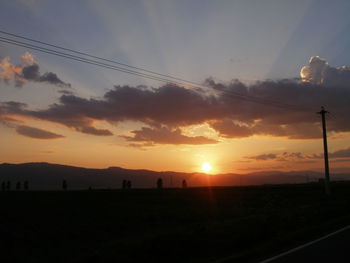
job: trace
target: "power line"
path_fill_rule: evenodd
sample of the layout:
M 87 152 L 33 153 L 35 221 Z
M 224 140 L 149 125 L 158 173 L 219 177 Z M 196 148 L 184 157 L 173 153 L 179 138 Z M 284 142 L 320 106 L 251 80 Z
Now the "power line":
M 227 90 L 223 92 L 227 95 L 234 97 L 234 98 L 243 100 L 256 103 L 265 105 L 270 106 L 282 108 L 288 110 L 307 112 L 311 111 L 312 109 L 301 107 L 300 107 L 296 105 L 287 104 L 272 100 L 258 98 L 258 97 L 251 96 L 242 94 L 232 91 L 229 91 Z
M 53 55 L 66 58 L 77 61 L 106 68 L 119 71 L 122 72 L 131 74 L 155 80 L 164 82 L 169 83 L 169 82 L 183 85 L 183 83 L 178 82 L 165 79 L 154 76 L 123 68 L 96 61 L 73 55 L 49 49 L 34 45 L 6 38 L 0 37 L 0 42 L 11 44 L 22 47 L 25 47 L 34 50 Z
M 44 42 L 21 36 L 3 31 L 0 30 L 0 33 L 31 41 L 37 43 L 82 55 L 96 59 L 89 59 L 78 55 L 74 55 L 60 51 L 48 48 L 13 39 L 5 37 L 0 37 L 0 42 L 6 43 L 22 47 L 65 58 L 93 65 L 134 75 L 150 79 L 167 83 L 172 83 L 180 85 L 186 85 L 195 88 L 201 88 L 206 86 L 194 82 L 179 78 L 132 66 L 96 56 L 51 44 Z M 233 98 L 250 102 L 262 104 L 264 105 L 282 108 L 287 110 L 300 111 L 312 111 L 309 109 L 303 109 L 294 105 L 287 104 L 276 101 L 260 98 L 228 90 L 221 90 L 221 92 Z M 105 63 L 97 60 L 100 60 L 128 67 L 126 68 Z M 138 70 L 132 70 L 127 68 L 132 68 L 136 69 Z M 142 73 L 147 72 L 149 73 Z
M 92 58 L 112 63 L 126 67 L 142 71 L 156 75 L 173 79 L 191 84 L 201 86 L 201 84 L 191 81 L 165 74 L 159 73 L 139 67 L 132 66 L 127 64 L 116 61 L 89 54 L 84 52 L 78 51 L 60 46 L 51 44 L 46 42 L 40 41 L 30 38 L 11 33 L 4 31 L 0 30 L 0 33 L 18 38 L 24 39 L 29 41 L 41 44 L 59 49 L 86 56 Z

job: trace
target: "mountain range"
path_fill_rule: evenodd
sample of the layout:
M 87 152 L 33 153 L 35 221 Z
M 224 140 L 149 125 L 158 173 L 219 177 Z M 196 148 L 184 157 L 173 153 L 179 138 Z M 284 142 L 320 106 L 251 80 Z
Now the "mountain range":
M 181 187 L 182 181 L 185 179 L 189 187 L 208 186 L 206 185 L 219 186 L 250 185 L 271 184 L 302 183 L 318 181 L 319 178 L 323 178 L 323 174 L 318 172 L 310 171 L 292 171 L 288 172 L 270 171 L 242 174 L 231 173 L 210 175 L 202 173 L 188 173 L 168 171 L 160 171 L 125 169 L 118 167 L 111 167 L 103 169 L 94 169 L 39 162 L 40 163 L 30 163 L 14 164 L 4 163 L 0 164 L 0 182 L 7 181 L 11 181 L 13 186 L 18 182 L 29 181 L 30 189 L 43 190 L 50 190 L 61 189 L 63 180 L 66 180 L 69 189 L 86 189 L 90 188 L 97 189 L 110 189 L 121 188 L 123 180 L 130 180 L 133 188 L 155 188 L 157 179 L 162 177 L 164 187 Z M 350 174 L 331 174 L 332 180 L 350 180 Z

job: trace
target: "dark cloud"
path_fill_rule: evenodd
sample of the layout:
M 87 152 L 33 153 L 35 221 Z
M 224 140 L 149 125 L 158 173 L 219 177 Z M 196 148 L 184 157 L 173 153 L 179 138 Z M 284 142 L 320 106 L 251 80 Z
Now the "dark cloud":
M 255 160 L 260 161 L 272 160 L 281 161 L 296 161 L 300 162 L 302 160 L 313 159 L 317 159 L 319 158 L 318 155 L 311 155 L 303 154 L 300 152 L 284 152 L 279 154 L 271 153 L 263 154 L 251 156 L 246 156 L 245 159 Z
M 20 114 L 60 123 L 82 132 L 96 134 L 93 128 L 93 120 L 103 120 L 113 123 L 129 120 L 139 121 L 155 127 L 165 126 L 170 127 L 178 127 L 207 122 L 224 138 L 237 138 L 258 135 L 282 136 L 297 139 L 320 138 L 321 134 L 320 122 L 316 114 L 317 106 L 311 107 L 311 105 L 324 105 L 326 101 L 333 113 L 338 110 L 344 113 L 328 124 L 330 132 L 342 132 L 350 131 L 350 123 L 347 116 L 344 112 L 349 112 L 348 102 L 350 98 L 349 89 L 341 88 L 329 88 L 291 81 L 267 81 L 248 86 L 236 81 L 228 85 L 218 84 L 212 82 L 208 89 L 219 93 L 210 95 L 202 92 L 194 91 L 173 85 L 166 85 L 156 89 L 147 89 L 136 87 L 118 86 L 106 93 L 103 99 L 87 99 L 72 95 L 62 95 L 59 102 L 44 110 L 32 111 L 23 109 L 23 105 L 7 104 L 5 108 L 9 113 Z M 232 96 L 232 92 L 243 92 L 251 96 L 272 99 L 287 103 L 293 103 L 301 108 L 309 105 L 310 111 L 302 111 L 276 108 L 272 106 L 248 101 Z M 105 130 L 101 134 L 107 135 L 112 133 Z
M 57 104 L 52 105 L 48 110 L 38 111 L 33 111 L 27 110 L 27 104 L 21 103 L 11 101 L 0 104 L 0 113 L 2 112 L 3 116 L 7 116 L 13 114 L 32 118 L 36 118 L 53 122 L 60 123 L 68 127 L 80 132 L 93 135 L 102 136 L 109 136 L 114 134 L 106 129 L 99 129 L 94 126 L 94 119 L 87 117 L 83 114 L 73 108 L 63 107 Z M 81 106 L 77 105 L 78 109 Z M 62 99 L 65 95 L 60 98 Z
M 294 139 L 306 139 L 321 138 L 320 118 L 316 113 L 323 105 L 337 117 L 328 121 L 327 125 L 330 134 L 337 132 L 350 132 L 350 126 L 350 90 L 349 86 L 340 85 L 326 86 L 313 79 L 321 79 L 315 72 L 313 76 L 306 78 L 302 82 L 295 80 L 263 81 L 248 85 L 235 80 L 227 84 L 218 83 L 209 78 L 206 82 L 206 89 L 188 89 L 172 84 L 168 84 L 156 89 L 143 86 L 134 87 L 128 86 L 116 86 L 105 94 L 102 99 L 87 99 L 68 93 L 61 96 L 58 102 L 42 110 L 30 110 L 23 105 L 12 102 L 2 104 L 0 109 L 7 114 L 15 114 L 49 121 L 62 124 L 80 132 L 96 135 L 112 135 L 111 131 L 104 129 L 99 129 L 94 126 L 94 121 L 106 121 L 113 124 L 129 120 L 143 123 L 150 127 L 134 132 L 134 136 L 128 140 L 156 141 L 154 133 L 163 134 L 167 132 L 168 137 L 176 135 L 185 141 L 181 134 L 181 128 L 186 126 L 207 123 L 223 138 L 241 138 L 256 135 L 263 135 L 289 138 Z M 320 62 L 309 64 L 319 69 L 326 63 Z M 33 72 L 27 76 L 36 77 Z M 339 81 L 346 81 L 341 76 Z M 161 143 L 159 138 L 157 143 Z
M 23 125 L 19 125 L 18 127 L 17 125 L 16 131 L 18 134 L 32 138 L 39 139 L 51 139 L 64 138 L 64 136 L 41 129 L 36 128 L 28 126 Z
M 79 131 L 83 133 L 100 136 L 110 136 L 114 134 L 110 131 L 106 129 L 98 129 L 92 126 L 92 122 L 88 121 L 81 123 L 79 127 L 77 123 L 74 127 L 77 131 Z
M 349 162 L 350 164 L 350 158 L 344 158 L 340 159 L 331 159 L 330 162 L 333 163 L 345 163 Z
M 121 136 L 128 141 L 135 142 L 148 142 L 156 144 L 172 144 L 176 145 L 185 144 L 190 144 L 194 145 L 203 144 L 213 144 L 218 142 L 212 139 L 207 138 L 203 136 L 198 136 L 192 137 L 183 135 L 180 129 L 176 128 L 177 129 L 170 129 L 166 127 L 155 128 L 143 127 L 142 126 L 141 130 L 136 130 L 132 131 L 133 136 Z M 142 144 L 142 146 L 150 146 L 146 145 Z
M 14 127 L 13 123 L 20 123 L 23 121 L 17 120 L 17 119 L 13 117 L 8 115 L 6 110 L 0 105 L 0 124 L 2 124 L 12 128 Z M 13 103 L 12 101 L 1 104 L 8 108 L 13 108 L 17 109 L 20 108 L 25 107 L 25 104 L 14 102 Z
M 343 149 L 330 153 L 329 156 L 331 158 L 350 158 L 350 148 L 346 148 L 348 149 Z
M 25 81 L 44 82 L 55 85 L 61 87 L 70 87 L 72 86 L 68 83 L 63 82 L 55 73 L 51 72 L 47 72 L 41 75 L 39 71 L 39 65 L 37 64 L 32 64 L 34 65 L 27 66 L 22 68 L 22 75 L 18 75 L 17 78 L 22 79 L 22 81 L 16 82 L 25 84 Z
M 17 87 L 22 87 L 26 83 L 31 81 L 34 82 L 43 82 L 55 85 L 61 87 L 71 87 L 71 85 L 62 81 L 55 73 L 51 72 L 47 72 L 41 75 L 40 70 L 39 64 L 35 61 L 34 57 L 27 51 L 21 58 L 21 64 L 17 65 L 11 64 L 8 56 L 1 60 L 0 65 L 1 72 L 0 73 L 0 80 L 4 81 L 5 83 L 9 84 L 12 79 Z
M 56 85 L 62 87 L 71 87 L 71 85 L 62 81 L 62 80 L 58 78 L 58 77 L 55 73 L 51 72 L 47 72 L 42 75 L 41 75 L 37 81 L 40 82 L 45 82 Z
M 61 94 L 68 95 L 74 95 L 74 92 L 71 90 L 61 89 L 63 90 L 58 90 L 57 92 Z
M 323 159 L 323 153 L 313 154 L 304 154 L 300 152 L 284 152 L 279 154 L 271 153 L 249 156 L 244 157 L 244 159 L 249 160 L 259 160 L 263 161 L 267 160 L 288 161 L 296 161 L 300 162 L 301 160 L 305 161 L 306 160 L 312 161 L 313 160 Z M 329 157 L 333 159 L 346 158 L 344 159 L 350 158 L 350 148 L 346 148 L 348 149 L 343 149 L 332 152 L 329 153 Z
M 320 155 L 318 154 L 304 154 L 300 152 L 283 152 L 283 153 L 276 155 L 276 160 L 286 162 L 295 161 L 299 163 L 313 163 L 316 161 L 314 160 L 320 159 Z
M 319 155 L 312 155 L 304 154 L 300 152 L 285 152 L 278 154 L 272 153 L 268 153 L 244 157 L 245 159 L 250 160 L 261 161 L 265 161 L 272 160 L 280 162 L 288 162 L 309 163 L 314 163 L 315 159 L 319 159 Z
M 263 154 L 252 156 L 245 157 L 245 158 L 255 160 L 271 160 L 271 159 L 273 160 L 277 158 L 277 155 L 275 154 L 269 153 L 271 154 Z
M 251 127 L 237 123 L 233 120 L 229 119 L 225 119 L 223 120 L 213 121 L 210 123 L 211 127 L 220 133 L 221 137 L 228 138 L 241 138 L 250 136 L 254 134 L 254 133 Z
M 27 80 L 31 80 L 35 81 L 39 79 L 40 79 L 39 66 L 38 64 L 32 64 L 34 65 L 27 66 L 22 68 L 22 74 L 23 78 Z
M 93 127 L 94 120 L 105 120 L 114 123 L 126 120 L 142 121 L 153 126 L 158 126 L 163 124 L 169 127 L 174 126 L 196 124 L 214 117 L 210 100 L 215 101 L 213 98 L 204 98 L 200 94 L 184 88 L 172 85 L 168 85 L 157 89 L 145 89 L 141 87 L 117 86 L 112 90 L 106 93 L 103 100 L 90 99 L 86 99 L 71 95 L 62 95 L 60 98 L 60 103 L 51 105 L 48 109 L 37 111 L 26 110 L 23 104 L 3 103 L 3 108 L 9 113 L 22 115 L 50 121 L 60 123 L 81 132 L 97 135 L 113 135 L 109 130 L 99 130 Z

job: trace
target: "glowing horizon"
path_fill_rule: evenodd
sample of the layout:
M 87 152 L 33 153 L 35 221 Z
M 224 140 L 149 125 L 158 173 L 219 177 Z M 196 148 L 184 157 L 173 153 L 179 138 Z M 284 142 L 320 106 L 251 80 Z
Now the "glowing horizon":
M 349 77 L 350 53 L 346 44 L 349 18 L 343 0 L 336 5 L 329 3 L 319 4 L 312 0 L 299 3 L 289 1 L 282 3 L 270 2 L 250 4 L 245 2 L 203 2 L 179 3 L 175 2 L 105 3 L 90 2 L 83 6 L 72 3 L 69 9 L 66 4 L 50 1 L 39 4 L 35 1 L 13 1 L 2 3 L 0 20 L 4 30 L 35 39 L 114 60 L 130 65 L 204 84 L 201 89 L 185 84 L 165 83 L 65 59 L 23 48 L 0 43 L 0 131 L 2 135 L 2 146 L 0 150 L 0 162 L 20 163 L 27 162 L 47 162 L 94 168 L 117 166 L 133 169 L 146 169 L 161 171 L 201 172 L 203 163 L 208 162 L 211 166 L 207 173 L 244 173 L 268 170 L 323 170 L 321 124 L 315 113 L 324 105 L 333 115 L 327 122 L 328 127 L 331 171 L 350 172 L 350 129 L 348 125 Z M 80 9 L 79 19 L 82 23 L 76 23 L 76 14 L 63 10 Z M 325 16 L 331 6 L 335 15 Z M 289 105 L 305 112 L 287 109 Z M 198 8 L 196 17 L 189 11 Z M 63 16 L 52 21 L 60 12 Z

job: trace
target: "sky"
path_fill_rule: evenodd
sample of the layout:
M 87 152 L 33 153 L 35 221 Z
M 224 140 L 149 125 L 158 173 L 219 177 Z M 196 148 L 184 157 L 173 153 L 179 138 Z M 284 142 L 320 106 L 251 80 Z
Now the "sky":
M 330 113 L 327 117 L 331 172 L 350 172 L 350 66 L 350 1 L 271 1 L 179 1 L 81 1 L 5 0 L 0 3 L 0 30 L 112 60 L 129 65 L 191 81 L 198 84 L 163 82 L 79 62 L 6 43 L 0 41 L 0 129 L 1 135 L 0 162 L 18 163 L 29 162 L 47 162 L 97 168 L 116 166 L 133 169 L 150 169 L 160 171 L 200 172 L 204 163 L 209 163 L 213 169 L 209 173 L 243 173 L 271 170 L 306 170 L 323 171 L 323 148 L 320 116 L 316 114 L 324 105 Z M 10 37 L 1 33 L 0 37 Z

